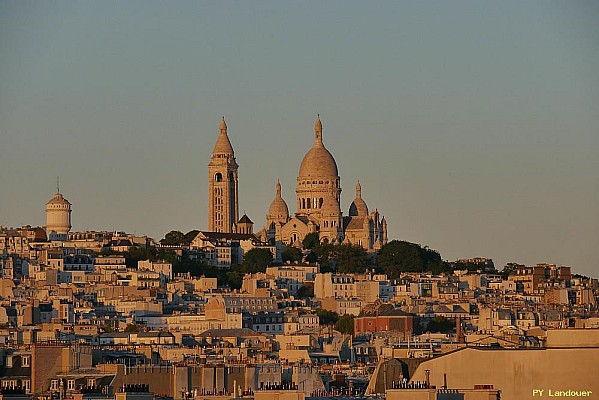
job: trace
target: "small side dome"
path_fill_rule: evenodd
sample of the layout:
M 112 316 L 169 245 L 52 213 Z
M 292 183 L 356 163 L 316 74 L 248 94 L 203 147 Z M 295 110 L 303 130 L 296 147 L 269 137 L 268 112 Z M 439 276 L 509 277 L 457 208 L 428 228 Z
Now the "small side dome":
M 361 186 L 359 180 L 356 186 L 356 197 L 350 206 L 349 211 L 349 216 L 353 217 L 360 216 L 364 216 L 364 217 L 368 215 L 368 208 L 361 196 Z
M 277 181 L 276 188 L 276 193 L 275 197 L 271 203 L 269 210 L 269 218 L 275 218 L 288 219 L 289 215 L 288 207 L 281 195 L 281 185 L 279 181 Z

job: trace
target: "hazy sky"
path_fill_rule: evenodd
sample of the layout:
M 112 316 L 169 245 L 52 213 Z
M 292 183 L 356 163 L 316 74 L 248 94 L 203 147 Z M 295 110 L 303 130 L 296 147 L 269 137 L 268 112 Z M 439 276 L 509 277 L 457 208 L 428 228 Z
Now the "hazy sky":
M 322 115 L 324 143 L 335 157 L 340 171 L 344 213 L 353 199 L 356 180 L 360 179 L 366 204 L 387 217 L 391 237 L 420 243 L 438 250 L 446 260 L 478 256 L 492 257 L 499 268 L 509 261 L 531 264 L 549 262 L 574 266 L 574 272 L 599 276 L 599 35 L 599 2 L 595 1 L 316 1 L 298 2 L 214 1 L 0 1 L 0 225 L 45 224 L 44 205 L 55 193 L 56 175 L 60 175 L 61 191 L 73 205 L 73 230 L 122 230 L 162 238 L 168 230 L 207 229 L 207 165 L 224 114 L 239 166 L 240 212 L 247 211 L 258 231 L 263 225 L 278 177 L 291 212 L 295 211 L 295 184 L 300 162 L 312 143 L 315 114 Z

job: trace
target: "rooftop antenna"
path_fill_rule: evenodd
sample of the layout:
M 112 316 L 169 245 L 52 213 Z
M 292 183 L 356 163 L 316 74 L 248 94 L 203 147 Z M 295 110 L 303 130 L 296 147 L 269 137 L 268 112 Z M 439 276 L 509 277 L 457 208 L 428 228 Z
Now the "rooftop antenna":
M 57 176 L 56 184 L 57 186 L 56 185 L 57 189 L 57 193 L 60 193 L 59 184 L 59 176 Z

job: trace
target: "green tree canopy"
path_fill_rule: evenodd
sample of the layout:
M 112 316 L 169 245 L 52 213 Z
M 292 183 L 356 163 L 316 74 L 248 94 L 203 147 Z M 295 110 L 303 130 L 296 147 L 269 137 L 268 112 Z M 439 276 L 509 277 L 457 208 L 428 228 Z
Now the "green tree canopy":
M 350 314 L 346 314 L 346 315 L 341 316 L 335 324 L 335 329 L 340 332 L 344 334 L 349 334 L 353 335 L 354 333 L 354 316 Z
M 310 233 L 305 236 L 302 242 L 302 245 L 304 249 L 312 249 L 316 246 L 320 244 L 319 235 L 318 233 L 314 232 Z
M 283 251 L 282 256 L 282 261 L 284 262 L 288 261 L 293 262 L 301 262 L 302 260 L 302 254 L 301 250 L 295 247 L 291 246 L 289 246 Z
M 303 299 L 307 298 L 311 298 L 314 297 L 314 284 L 304 283 L 298 290 L 297 294 L 297 298 Z
M 182 232 L 173 230 L 167 233 L 164 238 L 159 241 L 163 245 L 178 245 L 182 244 L 185 238 L 185 236 Z
M 138 325 L 132 324 L 128 324 L 124 330 L 124 332 L 131 333 L 139 332 L 140 330 Z
M 137 268 L 138 261 L 143 260 L 155 260 L 156 250 L 154 247 L 145 248 L 140 246 L 133 246 L 126 252 L 122 253 L 125 257 L 127 267 L 132 268 Z
M 237 271 L 228 271 L 230 272 L 226 272 L 226 274 L 225 279 L 228 286 L 232 289 L 240 289 L 242 285 L 243 279 L 243 274 Z
M 440 254 L 436 251 L 411 242 L 393 240 L 382 247 L 377 256 L 377 263 L 380 268 L 390 278 L 398 278 L 402 272 L 428 272 L 437 273 L 448 272 L 450 269 L 448 264 L 442 260 Z
M 322 325 L 326 325 L 335 324 L 339 319 L 339 315 L 335 312 L 323 309 L 316 309 L 316 313 L 319 317 L 319 324 Z
M 524 267 L 524 265 L 511 262 L 513 263 L 507 263 L 503 268 L 501 272 L 501 275 L 506 278 L 514 271 L 518 268 L 520 267 Z
M 466 270 L 472 272 L 472 271 L 476 271 L 483 268 L 480 264 L 477 264 L 469 262 L 454 262 L 453 265 L 453 269 L 458 270 Z
M 343 244 L 334 246 L 329 257 L 334 260 L 336 271 L 340 273 L 364 273 L 367 269 L 370 263 L 369 257 L 364 248 L 358 245 L 353 245 Z
M 267 266 L 272 263 L 273 258 L 272 254 L 269 249 L 259 248 L 254 248 L 245 253 L 243 262 L 242 264 L 243 272 L 255 273 L 258 272 L 265 272 Z
M 306 261 L 311 262 L 318 262 L 323 273 L 331 271 L 331 262 L 330 257 L 332 252 L 334 248 L 334 245 L 325 243 L 320 243 L 312 248 L 310 254 L 306 257 Z
M 455 320 L 451 320 L 441 316 L 436 316 L 433 320 L 429 321 L 427 326 L 427 330 L 431 332 L 437 332 L 446 333 L 450 332 L 454 330 L 456 326 Z

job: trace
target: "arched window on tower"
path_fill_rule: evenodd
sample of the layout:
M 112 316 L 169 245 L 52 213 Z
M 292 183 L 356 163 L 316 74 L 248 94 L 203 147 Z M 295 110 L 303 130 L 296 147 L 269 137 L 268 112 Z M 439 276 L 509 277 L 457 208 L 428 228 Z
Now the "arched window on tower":
M 222 174 L 219 172 L 215 174 L 215 178 L 214 178 L 216 182 L 222 182 Z
M 323 198 L 320 198 L 319 201 L 319 207 L 317 208 L 322 208 L 323 202 Z

